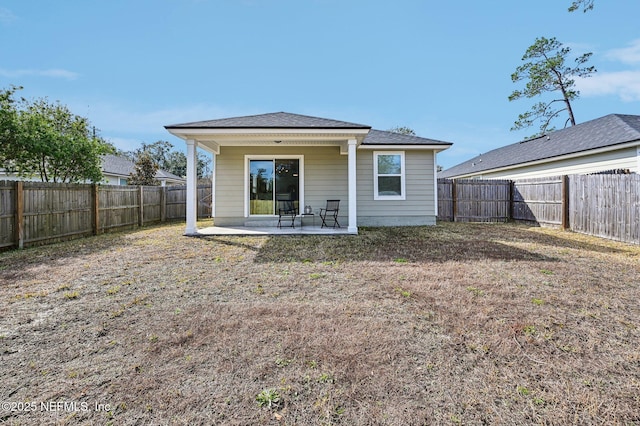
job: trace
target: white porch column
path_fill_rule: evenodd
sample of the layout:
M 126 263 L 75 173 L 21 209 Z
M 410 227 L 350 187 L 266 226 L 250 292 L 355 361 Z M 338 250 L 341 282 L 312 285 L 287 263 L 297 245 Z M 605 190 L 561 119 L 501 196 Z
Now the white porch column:
M 195 234 L 197 231 L 196 221 L 197 223 L 197 141 L 190 139 L 186 140 L 187 148 L 187 160 L 186 205 L 186 228 L 185 233 L 186 235 Z
M 216 181 L 217 167 L 216 162 L 217 156 L 216 152 L 212 152 L 212 172 L 211 179 L 212 183 L 211 196 L 211 217 L 215 218 L 215 214 L 216 204 L 215 202 L 216 198 Z
M 349 219 L 348 217 L 348 231 L 351 232 L 357 233 L 358 230 L 357 225 L 357 207 L 356 188 L 357 184 L 356 161 L 356 154 L 357 140 L 353 139 L 349 139 L 348 142 L 348 202 L 349 207 L 348 210 Z

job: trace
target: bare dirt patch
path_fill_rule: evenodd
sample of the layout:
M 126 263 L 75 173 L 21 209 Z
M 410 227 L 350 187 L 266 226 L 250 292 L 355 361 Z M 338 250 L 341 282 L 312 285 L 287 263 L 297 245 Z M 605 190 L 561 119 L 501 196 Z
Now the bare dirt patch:
M 308 236 L 187 238 L 182 236 L 182 223 L 0 254 L 0 424 L 344 424 L 349 425 L 474 424 L 640 424 L 640 248 L 565 232 L 513 225 L 443 224 L 434 227 L 362 229 L 359 236 Z

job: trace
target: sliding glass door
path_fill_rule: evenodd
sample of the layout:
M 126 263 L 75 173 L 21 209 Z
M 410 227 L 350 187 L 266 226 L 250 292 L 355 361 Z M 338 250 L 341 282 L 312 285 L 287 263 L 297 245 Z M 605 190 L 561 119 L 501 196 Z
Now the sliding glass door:
M 277 206 L 276 200 L 287 200 L 294 201 L 294 205 L 299 209 L 300 191 L 300 161 L 298 158 L 292 159 L 249 159 L 249 191 L 250 215 L 275 215 Z
M 274 166 L 273 161 L 261 160 L 250 160 L 250 177 L 249 181 L 250 189 L 250 214 L 254 215 L 261 214 L 274 214 L 274 200 L 273 196 L 274 178 Z

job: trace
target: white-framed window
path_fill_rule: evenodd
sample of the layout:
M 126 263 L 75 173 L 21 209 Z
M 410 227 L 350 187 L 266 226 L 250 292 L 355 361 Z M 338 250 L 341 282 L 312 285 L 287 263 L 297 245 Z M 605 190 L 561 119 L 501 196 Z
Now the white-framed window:
M 405 153 L 402 151 L 374 151 L 373 156 L 374 186 L 374 200 L 406 200 L 405 183 Z

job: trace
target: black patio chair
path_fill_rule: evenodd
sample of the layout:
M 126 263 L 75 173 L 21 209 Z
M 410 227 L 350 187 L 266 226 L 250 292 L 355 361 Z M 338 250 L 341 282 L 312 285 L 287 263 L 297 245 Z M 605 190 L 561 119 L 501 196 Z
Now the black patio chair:
M 341 227 L 338 221 L 339 206 L 340 200 L 327 200 L 326 207 L 320 209 L 320 217 L 322 221 L 321 228 L 325 227 L 329 227 L 326 221 L 329 220 L 329 221 L 333 220 L 333 228 Z
M 278 217 L 279 217 L 277 226 L 281 229 L 283 216 L 286 219 L 291 219 L 291 227 L 295 229 L 295 219 L 298 213 L 295 204 L 294 200 L 291 200 L 287 193 L 287 196 L 277 196 L 277 205 Z

